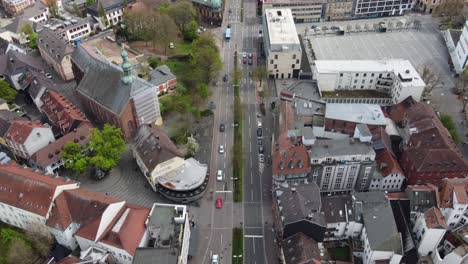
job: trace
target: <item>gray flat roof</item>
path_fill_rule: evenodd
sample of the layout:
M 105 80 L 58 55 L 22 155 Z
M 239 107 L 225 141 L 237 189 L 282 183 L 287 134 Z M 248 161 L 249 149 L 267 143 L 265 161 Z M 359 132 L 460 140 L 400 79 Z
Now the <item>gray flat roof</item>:
M 354 210 L 352 206 L 352 199 L 350 194 L 346 194 L 342 195 L 322 196 L 322 212 L 324 213 L 326 222 L 331 223 L 346 222 L 347 215 L 349 220 L 350 221 L 354 220 Z
M 330 140 L 316 140 L 309 152 L 310 159 L 317 158 L 334 157 L 338 156 L 351 155 L 375 155 L 372 144 L 364 143 L 356 139 L 352 140 L 352 139 L 334 139 Z

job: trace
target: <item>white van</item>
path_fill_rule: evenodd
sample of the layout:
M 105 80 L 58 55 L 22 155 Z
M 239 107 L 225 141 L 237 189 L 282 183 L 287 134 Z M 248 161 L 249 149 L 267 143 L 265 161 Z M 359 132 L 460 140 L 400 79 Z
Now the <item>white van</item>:
M 261 120 L 258 120 L 258 128 L 262 128 L 262 124 Z

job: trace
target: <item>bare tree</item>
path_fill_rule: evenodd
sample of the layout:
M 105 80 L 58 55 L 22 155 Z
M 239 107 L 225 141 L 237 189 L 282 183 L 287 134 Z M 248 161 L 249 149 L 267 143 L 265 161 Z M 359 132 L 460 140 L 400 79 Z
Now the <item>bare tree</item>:
M 153 49 L 155 49 L 157 45 L 163 45 L 164 47 L 165 55 L 167 52 L 167 48 L 169 44 L 176 36 L 178 31 L 176 26 L 173 20 L 166 14 L 162 13 L 158 11 L 154 11 L 150 19 L 150 28 L 149 32 L 151 41 L 153 45 Z
M 253 70 L 253 78 L 257 81 L 259 81 L 259 85 L 261 88 L 262 84 L 262 81 L 268 78 L 268 73 L 265 65 L 261 65 L 256 67 Z
M 35 252 L 41 256 L 42 257 L 46 257 L 49 255 L 51 247 L 54 241 L 54 239 L 50 233 L 46 230 L 42 230 L 38 228 L 39 224 L 32 224 L 27 228 L 26 233 L 26 235 L 35 250 Z
M 434 88 L 442 84 L 442 80 L 441 76 L 434 73 L 428 65 L 425 65 L 422 71 L 421 77 L 424 82 L 425 82 L 426 86 L 422 94 L 423 98 L 427 98 L 431 93 Z
M 8 259 L 7 263 L 11 264 L 24 263 L 34 263 L 38 260 L 33 251 L 31 246 L 29 245 L 23 240 L 19 238 L 15 238 L 17 239 L 13 239 L 10 243 L 8 255 Z

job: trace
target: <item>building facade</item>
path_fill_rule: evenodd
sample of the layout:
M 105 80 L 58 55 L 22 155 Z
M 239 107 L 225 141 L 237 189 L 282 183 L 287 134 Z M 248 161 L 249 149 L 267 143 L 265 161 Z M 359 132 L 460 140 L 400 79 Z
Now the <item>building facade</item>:
M 417 244 L 418 252 L 421 256 L 426 256 L 430 254 L 430 252 L 434 251 L 442 240 L 446 232 L 447 225 L 445 223 L 444 219 L 438 207 L 433 207 L 422 213 L 416 213 L 412 220 L 413 224 L 413 235 Z
M 415 68 L 406 60 L 316 60 L 312 70 L 313 72 L 313 79 L 317 81 L 321 96 L 327 93 L 343 90 L 379 92 L 387 95 L 391 98 L 393 103 L 398 103 L 410 96 L 416 101 L 420 101 L 425 85 Z
M 320 22 L 321 20 L 323 6 L 323 1 L 319 0 L 310 0 L 312 1 L 301 0 L 297 1 L 293 0 L 266 0 L 262 2 L 263 14 L 266 14 L 266 9 L 290 9 L 293 17 L 294 23 L 301 23 Z
M 208 1 L 200 0 L 191 0 L 194 6 L 198 11 L 203 21 L 208 24 L 220 27 L 221 26 L 222 26 L 224 10 L 225 5 L 224 4 L 224 0 L 212 0 Z
M 17 120 L 12 122 L 9 128 L 5 134 L 5 138 L 7 145 L 10 150 L 15 156 L 17 158 L 27 160 L 37 151 L 51 143 L 55 141 L 55 139 L 51 128 L 42 124 L 38 122 L 24 121 L 19 121 Z
M 263 25 L 264 47 L 267 60 L 267 72 L 270 77 L 284 79 L 297 78 L 300 71 L 302 50 L 296 30 L 292 14 L 290 9 L 266 9 L 263 18 Z
M 148 73 L 150 77 L 149 82 L 153 84 L 157 87 L 158 96 L 161 95 L 168 93 L 171 90 L 175 89 L 177 86 L 177 81 L 176 77 L 170 70 L 166 65 L 162 65 L 153 70 Z
M 57 34 L 62 35 L 60 36 L 70 42 L 72 42 L 78 39 L 83 39 L 88 37 L 93 31 L 90 24 L 88 19 L 84 18 L 86 19 L 81 19 L 76 21 L 76 23 L 71 22 L 73 23 L 70 25 L 60 30 Z
M 390 151 L 386 150 L 376 155 L 376 157 L 378 176 L 380 177 L 374 177 L 371 181 L 369 188 L 369 190 L 376 190 L 392 192 L 402 191 L 401 190 L 406 179 L 400 166 L 399 165 L 397 160 Z
M 340 194 L 342 195 L 323 196 L 321 197 L 322 205 L 322 211 L 325 216 L 325 218 L 327 225 L 327 230 L 325 234 L 325 241 L 332 241 L 352 239 L 359 239 L 362 231 L 363 223 L 356 214 L 355 208 L 353 206 L 352 198 L 351 194 Z
M 355 1 L 349 0 L 328 0 L 326 6 L 325 19 L 328 21 L 334 21 L 351 20 L 352 18 L 353 2 Z
M 328 193 L 337 192 L 349 192 L 355 190 L 363 191 L 368 189 L 374 173 L 376 169 L 375 160 L 375 153 L 371 145 L 365 142 L 361 142 L 353 138 L 349 139 L 335 140 L 317 140 L 309 151 L 311 167 L 311 181 L 316 182 L 322 192 Z
M 121 0 L 116 1 L 108 0 L 98 0 L 88 7 L 86 12 L 95 19 L 98 23 L 100 28 L 103 30 L 109 27 L 117 25 L 123 21 L 124 15 L 125 3 L 130 5 L 135 1 L 131 0 L 127 1 Z M 106 18 L 101 17 L 100 9 L 101 5 L 104 10 Z
M 62 39 L 56 34 L 52 31 L 48 29 L 43 29 L 39 34 L 37 43 L 41 56 L 46 62 L 48 64 L 53 67 L 55 71 L 63 80 L 68 81 L 74 79 L 73 70 L 72 72 L 71 56 L 73 52 L 73 49 L 70 44 Z
M 457 63 L 458 64 L 458 68 L 462 70 L 467 66 L 468 62 L 468 20 L 467 20 L 462 30 L 462 33 L 456 45 L 455 50 L 456 60 L 453 60 L 453 63 Z
M 2 4 L 5 10 L 9 15 L 13 16 L 19 13 L 25 9 L 26 8 L 34 4 L 36 2 L 32 0 L 2 0 Z
M 440 205 L 439 206 L 444 218 L 447 225 L 447 229 L 451 230 L 461 225 L 462 225 L 461 221 L 465 218 L 468 211 L 468 195 L 466 191 L 468 188 L 468 181 L 467 177 L 462 179 L 442 179 L 442 187 L 439 196 Z
M 353 18 L 355 19 L 372 18 L 394 16 L 399 16 L 403 15 L 408 11 L 412 9 L 413 0 L 401 0 L 397 1 L 387 0 L 356 0 L 354 4 L 353 11 Z

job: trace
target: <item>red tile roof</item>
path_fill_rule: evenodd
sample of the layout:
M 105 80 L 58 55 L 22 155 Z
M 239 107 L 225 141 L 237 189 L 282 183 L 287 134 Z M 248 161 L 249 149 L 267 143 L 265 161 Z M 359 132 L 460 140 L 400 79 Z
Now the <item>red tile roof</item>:
M 24 144 L 24 143 L 27 139 L 34 128 L 47 128 L 49 127 L 43 125 L 39 122 L 37 121 L 33 122 L 29 121 L 22 121 L 16 120 L 11 123 L 11 124 L 9 128 L 5 134 L 5 139 L 7 139 L 15 142 L 19 144 Z
M 286 133 L 289 130 L 294 129 L 294 125 L 295 117 L 294 110 L 291 104 L 291 103 L 285 101 L 281 101 L 280 106 L 280 113 L 279 120 L 280 134 Z
M 112 196 L 99 193 L 84 189 L 75 189 L 73 190 L 67 190 L 58 196 L 55 203 L 55 207 L 51 211 L 51 215 L 46 223 L 49 226 L 61 230 L 65 230 L 72 222 L 75 223 L 80 224 L 81 227 L 76 234 L 94 240 L 99 226 L 100 218 L 109 205 L 114 203 L 123 202 L 123 200 Z
M 461 153 L 452 139 L 449 132 L 442 124 L 438 117 L 428 104 L 422 103 L 409 103 L 405 100 L 400 104 L 386 108 L 389 114 L 394 121 L 406 126 L 411 133 L 408 144 L 403 149 L 402 167 L 405 168 L 407 163 L 412 165 L 417 172 L 447 172 L 464 171 L 468 173 L 468 166 Z
M 433 208 L 428 209 L 424 214 L 427 227 L 430 228 L 446 229 L 448 227 L 447 226 L 441 212 L 439 208 L 435 207 L 431 207 Z
M 23 168 L 16 164 L 12 163 L 13 164 L 0 165 L 0 200 L 1 202 L 45 217 L 49 211 L 57 187 L 59 186 L 76 184 L 76 182 L 60 177 L 54 178 L 33 171 L 29 168 Z
M 442 185 L 441 190 L 439 194 L 440 202 L 440 208 L 453 208 L 453 200 L 454 194 L 458 202 L 464 204 L 468 204 L 468 193 L 467 195 L 468 187 L 468 177 L 463 179 L 442 179 Z
M 391 200 L 407 200 L 409 199 L 407 194 L 404 192 L 397 192 L 395 193 L 387 193 L 385 194 L 388 199 Z
M 84 113 L 81 112 L 77 107 L 67 100 L 64 96 L 57 92 L 48 89 L 41 98 L 44 103 L 41 108 L 48 118 L 54 125 L 62 134 L 66 134 L 84 122 L 90 124 Z
M 384 151 L 377 155 L 376 158 L 377 163 L 379 166 L 381 174 L 385 177 L 391 174 L 398 174 L 403 175 L 402 169 L 394 156 L 388 150 L 384 150 Z
M 83 123 L 82 125 L 60 138 L 39 150 L 32 155 L 31 158 L 34 162 L 43 168 L 45 168 L 49 165 L 61 159 L 61 152 L 68 141 L 76 143 L 80 145 L 86 145 L 89 141 L 89 135 L 91 131 L 91 127 L 87 123 Z
M 151 209 L 134 205 L 127 204 L 122 209 L 113 222 L 108 228 L 100 240 L 100 242 L 108 244 L 118 248 L 126 250 L 130 255 L 134 256 L 137 248 L 146 230 L 145 223 L 149 214 Z
M 78 263 L 83 261 L 78 258 L 74 256 L 69 256 L 59 261 L 58 264 L 73 264 Z

